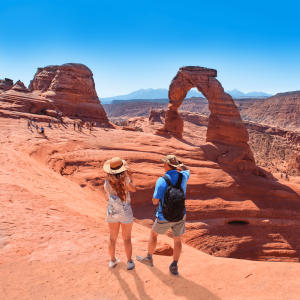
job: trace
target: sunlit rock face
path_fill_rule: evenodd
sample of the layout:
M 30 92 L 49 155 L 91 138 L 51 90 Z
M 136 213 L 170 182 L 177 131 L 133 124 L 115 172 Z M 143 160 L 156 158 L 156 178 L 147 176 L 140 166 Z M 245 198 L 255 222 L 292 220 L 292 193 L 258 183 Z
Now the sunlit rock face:
M 43 68 L 39 68 L 29 86 L 29 90 L 37 93 L 46 98 L 54 100 L 54 104 L 66 115 L 103 123 L 108 123 L 108 119 L 96 93 L 93 74 L 89 68 L 82 64 L 68 63 L 69 64 L 47 66 Z

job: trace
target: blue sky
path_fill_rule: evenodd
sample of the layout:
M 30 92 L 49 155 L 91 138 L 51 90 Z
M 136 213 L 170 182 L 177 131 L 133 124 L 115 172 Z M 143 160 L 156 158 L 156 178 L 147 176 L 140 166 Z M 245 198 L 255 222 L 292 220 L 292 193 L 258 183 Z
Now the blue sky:
M 300 90 L 300 20 L 299 15 L 300 1 L 199 1 L 162 1 L 88 1 L 42 1 L 7 1 L 0 6 L 0 79 L 7 77 L 15 81 L 19 79 L 28 85 L 38 67 L 54 64 L 73 62 L 86 64 L 93 72 L 99 98 L 126 94 L 142 88 L 167 88 L 180 66 L 195 65 L 218 69 L 218 79 L 226 90 L 237 89 L 243 92 L 261 91 L 273 94 L 280 92 Z

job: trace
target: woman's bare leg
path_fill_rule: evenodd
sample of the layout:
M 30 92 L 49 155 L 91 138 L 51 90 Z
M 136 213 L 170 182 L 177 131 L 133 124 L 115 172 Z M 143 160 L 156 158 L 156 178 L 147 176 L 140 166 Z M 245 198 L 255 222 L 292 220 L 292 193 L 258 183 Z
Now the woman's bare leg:
M 132 251 L 131 234 L 133 222 L 125 224 L 121 223 L 122 229 L 122 236 L 124 241 L 125 251 L 127 257 L 127 261 L 130 262 L 132 261 L 131 256 L 132 258 Z
M 115 261 L 116 260 L 115 255 L 115 248 L 118 235 L 120 227 L 120 222 L 113 223 L 109 222 L 108 223 L 110 234 L 110 238 L 108 247 L 109 253 L 111 257 L 111 261 Z

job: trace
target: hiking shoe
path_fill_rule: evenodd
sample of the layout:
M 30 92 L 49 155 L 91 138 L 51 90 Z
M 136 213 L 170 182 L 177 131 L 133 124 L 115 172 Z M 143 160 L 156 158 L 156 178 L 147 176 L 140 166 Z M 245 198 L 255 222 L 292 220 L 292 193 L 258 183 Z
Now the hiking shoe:
M 120 261 L 117 257 L 115 261 L 110 261 L 109 264 L 110 269 L 111 268 L 115 268 L 116 266 Z
M 178 275 L 179 274 L 178 271 L 178 266 L 173 266 L 175 265 L 170 264 L 169 267 L 170 272 L 174 275 Z
M 131 262 L 127 262 L 127 270 L 131 270 L 134 269 L 135 265 L 135 264 L 134 260 L 131 260 Z
M 150 259 L 147 255 L 146 257 L 136 255 L 136 260 L 142 263 L 150 266 L 153 267 L 153 258 Z

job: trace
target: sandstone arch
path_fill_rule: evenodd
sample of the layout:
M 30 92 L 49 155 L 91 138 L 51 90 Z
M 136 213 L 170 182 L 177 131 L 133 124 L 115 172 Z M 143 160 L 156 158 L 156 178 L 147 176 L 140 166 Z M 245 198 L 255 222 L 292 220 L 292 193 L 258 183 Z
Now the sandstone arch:
M 208 99 L 210 114 L 206 138 L 206 142 L 223 141 L 238 143 L 247 143 L 249 138 L 247 130 L 241 118 L 238 110 L 231 96 L 225 92 L 221 84 L 215 77 L 217 77 L 217 71 L 213 69 L 189 66 L 180 68 L 170 85 L 169 90 L 169 105 L 166 113 L 165 126 L 158 131 L 167 131 L 175 135 L 181 136 L 183 131 L 183 121 L 178 112 L 178 109 L 181 105 L 187 93 L 190 89 L 195 87 Z

